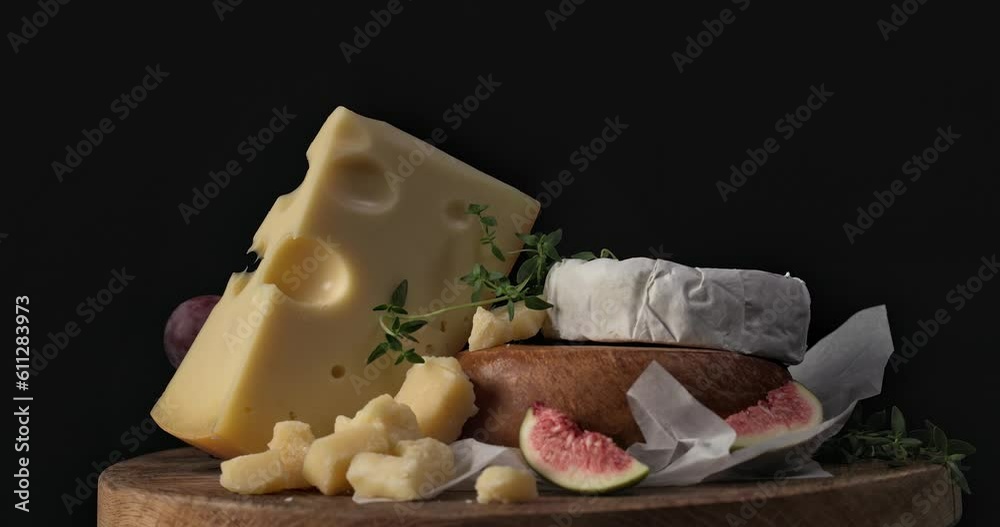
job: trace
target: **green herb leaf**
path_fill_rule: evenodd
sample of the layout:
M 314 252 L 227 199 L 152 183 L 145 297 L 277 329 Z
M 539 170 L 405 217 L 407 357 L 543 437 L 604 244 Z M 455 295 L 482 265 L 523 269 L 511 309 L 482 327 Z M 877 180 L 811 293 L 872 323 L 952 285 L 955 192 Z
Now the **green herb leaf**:
M 466 214 L 478 215 L 488 209 L 489 207 L 488 205 L 484 205 L 472 203 L 467 206 Z
M 891 409 L 891 427 L 893 432 L 898 435 L 901 436 L 906 434 L 906 424 L 904 416 L 897 406 L 893 406 Z
M 545 241 L 550 245 L 554 247 L 559 244 L 562 238 L 562 229 L 558 229 L 546 235 L 545 236 Z
M 553 307 L 553 305 L 547 302 L 536 296 L 529 296 L 524 298 L 524 302 L 526 307 L 533 310 L 544 310 Z
M 412 333 L 417 331 L 427 325 L 428 321 L 426 320 L 412 320 L 404 323 L 400 326 L 400 332 L 407 333 Z
M 934 431 L 939 428 L 935 425 L 935 424 L 928 420 L 925 420 L 924 423 L 927 430 L 930 431 L 932 438 Z
M 397 287 L 393 292 L 391 297 L 391 301 L 392 305 L 400 307 L 406 306 L 405 305 L 408 292 L 408 281 L 404 279 Z
M 386 342 L 382 342 L 372 351 L 367 360 L 366 364 L 370 364 L 379 358 L 387 352 L 388 346 Z
M 386 342 L 389 348 L 395 351 L 402 351 L 402 345 L 399 339 L 394 336 L 390 334 L 386 333 Z
M 404 308 L 397 306 L 390 306 L 388 310 L 389 313 L 406 315 L 408 313 Z
M 572 255 L 571 258 L 575 259 L 579 259 L 589 261 L 596 259 L 597 255 L 590 251 L 582 251 L 584 252 L 579 252 Z
M 417 364 L 421 363 L 425 363 L 424 358 L 420 355 L 416 353 L 411 348 L 405 355 L 407 361 Z
M 952 478 L 965 494 L 971 494 L 971 490 L 964 474 L 959 466 L 954 462 L 948 462 L 947 465 L 950 470 Z
M 949 441 L 944 431 L 939 428 L 935 428 L 933 437 L 934 445 L 937 449 L 944 453 L 948 452 Z
M 517 233 L 516 236 L 519 239 L 526 245 L 530 247 L 537 245 L 538 241 L 538 236 L 533 234 L 521 233 Z
M 381 304 L 371 309 L 376 312 L 383 311 L 384 311 L 388 310 L 390 306 L 387 304 Z
M 487 226 L 494 227 L 497 225 L 497 219 L 493 216 L 480 216 L 480 223 Z
M 954 454 L 972 455 L 976 452 L 976 448 L 971 444 L 965 441 L 956 439 L 949 439 L 947 452 Z
M 401 322 L 399 318 L 394 318 L 391 325 L 391 329 L 396 333 L 399 333 L 399 330 L 401 326 Z
M 494 256 L 501 261 L 507 261 L 501 249 L 495 244 L 491 244 L 491 251 Z
M 513 320 L 515 315 L 515 305 L 513 301 L 510 299 L 507 303 L 507 310 L 509 318 L 509 320 Z
M 548 258 L 554 261 L 562 260 L 556 249 L 554 244 L 549 244 L 548 243 L 540 245 L 542 248 L 542 253 Z
M 521 283 L 531 278 L 536 272 L 538 267 L 541 263 L 541 257 L 537 254 L 525 260 L 520 266 L 516 275 L 517 282 Z
M 397 357 L 394 363 L 396 365 L 398 365 L 402 363 L 406 358 L 406 354 L 404 353 L 400 353 Z

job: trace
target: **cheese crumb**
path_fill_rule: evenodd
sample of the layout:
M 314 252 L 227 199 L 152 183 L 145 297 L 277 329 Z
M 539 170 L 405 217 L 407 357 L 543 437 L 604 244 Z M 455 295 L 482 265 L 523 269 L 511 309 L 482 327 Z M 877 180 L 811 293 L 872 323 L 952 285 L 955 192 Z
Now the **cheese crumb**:
M 493 503 L 513 503 L 533 500 L 538 497 L 537 484 L 535 477 L 531 472 L 506 466 L 492 466 L 483 471 L 476 481 L 477 501 L 482 504 Z
M 243 494 L 262 494 L 278 492 L 283 490 L 306 488 L 310 486 L 303 475 L 303 465 L 306 454 L 315 438 L 309 425 L 298 421 L 286 421 L 275 424 L 272 438 L 267 451 L 235 458 L 221 463 L 220 485 L 232 492 Z
M 547 315 L 547 310 L 535 310 L 527 308 L 522 301 L 515 304 L 514 317 L 511 321 L 506 307 L 497 308 L 491 311 L 479 307 L 474 315 L 472 332 L 469 339 L 469 350 L 472 351 L 501 345 L 516 340 L 524 340 L 532 337 L 540 331 Z
M 432 490 L 455 476 L 454 456 L 449 446 L 432 438 L 425 438 L 414 441 L 402 441 L 398 443 L 392 455 L 373 453 L 364 453 L 356 455 L 351 463 L 346 476 L 356 495 L 368 498 L 385 498 L 397 500 L 415 500 L 429 497 Z

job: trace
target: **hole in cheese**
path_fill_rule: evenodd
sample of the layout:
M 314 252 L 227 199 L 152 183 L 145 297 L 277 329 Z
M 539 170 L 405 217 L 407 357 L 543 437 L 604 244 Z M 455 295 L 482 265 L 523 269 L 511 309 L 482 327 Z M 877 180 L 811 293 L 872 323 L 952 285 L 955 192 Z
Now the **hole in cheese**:
M 263 282 L 273 284 L 287 296 L 298 301 L 312 304 L 327 305 L 335 303 L 346 295 L 350 284 L 346 262 L 335 244 L 313 238 L 299 237 L 285 237 L 273 252 L 270 264 L 266 266 Z
M 330 196 L 342 205 L 358 212 L 376 214 L 387 212 L 392 209 L 398 200 L 398 182 L 390 182 L 385 176 L 386 171 L 376 159 L 368 155 L 346 154 L 331 161 L 329 173 L 325 174 L 330 180 L 329 185 Z
M 463 231 L 472 226 L 474 219 L 472 215 L 466 213 L 467 207 L 467 202 L 462 200 L 452 200 L 447 203 L 444 208 L 444 216 L 446 225 L 455 230 L 459 231 Z

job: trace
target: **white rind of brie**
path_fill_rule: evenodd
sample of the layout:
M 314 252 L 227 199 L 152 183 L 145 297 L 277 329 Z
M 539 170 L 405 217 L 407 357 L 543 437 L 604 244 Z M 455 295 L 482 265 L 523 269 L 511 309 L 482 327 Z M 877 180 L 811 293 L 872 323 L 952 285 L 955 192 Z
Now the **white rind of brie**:
M 810 314 L 810 295 L 803 281 L 793 277 L 754 270 L 701 269 L 663 260 L 640 258 L 617 260 L 602 258 L 589 261 L 569 259 L 556 263 L 549 272 L 545 287 L 545 296 L 552 305 L 543 331 L 547 338 L 575 341 L 626 342 L 679 345 L 720 349 L 773 359 L 788 364 L 800 363 L 805 355 Z

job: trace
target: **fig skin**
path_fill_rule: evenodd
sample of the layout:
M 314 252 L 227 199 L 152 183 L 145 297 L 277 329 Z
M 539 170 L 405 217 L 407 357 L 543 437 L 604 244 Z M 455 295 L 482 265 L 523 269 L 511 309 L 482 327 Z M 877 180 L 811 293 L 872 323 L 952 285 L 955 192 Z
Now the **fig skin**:
M 169 361 L 176 369 L 180 365 L 208 317 L 221 297 L 217 295 L 202 295 L 187 300 L 176 307 L 168 319 L 164 332 L 164 348 Z

